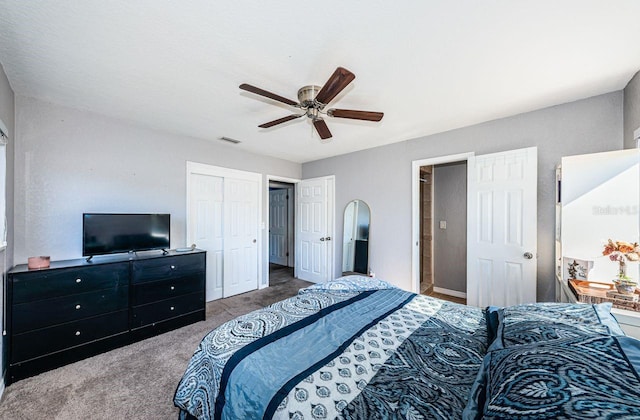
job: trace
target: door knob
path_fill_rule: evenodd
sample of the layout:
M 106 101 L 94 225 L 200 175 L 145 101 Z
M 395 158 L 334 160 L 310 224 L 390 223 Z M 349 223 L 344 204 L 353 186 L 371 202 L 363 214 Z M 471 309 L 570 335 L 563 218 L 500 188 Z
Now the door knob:
M 319 241 L 325 241 L 325 238 L 323 237 L 319 239 L 321 240 Z
M 331 236 L 330 238 L 329 236 L 325 238 L 328 242 L 329 241 L 331 240 Z
M 255 239 L 254 238 L 252 242 L 255 243 L 258 241 Z
M 533 254 L 530 252 L 526 252 L 523 254 L 524 258 L 528 259 L 532 259 L 533 258 Z

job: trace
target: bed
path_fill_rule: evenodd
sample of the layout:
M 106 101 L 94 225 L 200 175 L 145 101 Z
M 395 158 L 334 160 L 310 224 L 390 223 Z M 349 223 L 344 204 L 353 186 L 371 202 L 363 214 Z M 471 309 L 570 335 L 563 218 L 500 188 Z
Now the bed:
M 640 416 L 638 393 L 640 389 L 640 346 L 637 340 L 625 337 L 606 305 L 539 304 L 504 308 L 474 308 L 403 291 L 381 280 L 360 276 L 349 276 L 301 290 L 298 295 L 227 322 L 205 336 L 193 356 L 176 390 L 173 403 L 180 409 L 180 419 L 237 419 L 241 418 L 342 419 L 407 418 L 413 419 L 490 418 L 607 418 L 632 418 Z

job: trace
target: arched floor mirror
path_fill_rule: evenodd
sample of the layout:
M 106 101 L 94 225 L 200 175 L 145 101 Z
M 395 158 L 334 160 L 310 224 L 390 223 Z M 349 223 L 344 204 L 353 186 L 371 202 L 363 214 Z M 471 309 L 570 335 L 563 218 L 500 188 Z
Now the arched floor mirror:
M 359 200 L 353 200 L 347 204 L 344 213 L 343 246 L 343 263 L 342 270 L 344 275 L 355 273 L 359 273 L 367 275 L 369 266 L 368 258 L 370 220 L 370 209 L 366 202 Z

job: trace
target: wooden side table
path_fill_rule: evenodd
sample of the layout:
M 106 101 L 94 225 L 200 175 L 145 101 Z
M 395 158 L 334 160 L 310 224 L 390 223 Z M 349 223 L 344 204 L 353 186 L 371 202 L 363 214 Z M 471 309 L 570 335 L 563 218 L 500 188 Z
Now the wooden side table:
M 612 295 L 611 291 L 615 291 L 615 286 L 611 283 L 603 283 L 590 281 L 570 279 L 568 282 L 570 288 L 577 297 L 578 302 L 593 304 L 608 302 L 612 302 L 614 307 L 631 311 L 640 312 L 640 294 L 637 288 L 634 296 L 620 298 Z

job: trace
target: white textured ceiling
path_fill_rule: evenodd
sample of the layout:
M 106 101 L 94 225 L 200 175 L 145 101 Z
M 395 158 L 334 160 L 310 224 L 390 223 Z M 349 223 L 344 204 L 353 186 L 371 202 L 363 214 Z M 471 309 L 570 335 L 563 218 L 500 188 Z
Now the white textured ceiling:
M 223 135 L 243 141 L 235 147 L 300 163 L 413 138 L 621 89 L 640 68 L 640 0 L 473 0 L 351 1 L 325 0 L 311 3 L 303 1 L 128 0 L 0 0 L 0 59 L 15 93 L 127 120 L 166 131 L 214 141 Z M 345 67 L 357 75 L 355 80 L 330 106 L 385 112 L 381 123 L 334 119 L 327 120 L 334 140 L 322 145 L 306 118 L 264 130 L 257 125 L 291 114 L 292 108 L 237 89 L 245 82 L 295 100 L 298 87 L 309 84 L 323 84 L 337 66 Z

